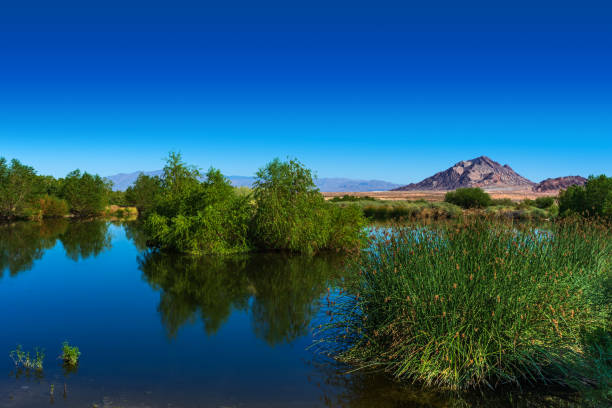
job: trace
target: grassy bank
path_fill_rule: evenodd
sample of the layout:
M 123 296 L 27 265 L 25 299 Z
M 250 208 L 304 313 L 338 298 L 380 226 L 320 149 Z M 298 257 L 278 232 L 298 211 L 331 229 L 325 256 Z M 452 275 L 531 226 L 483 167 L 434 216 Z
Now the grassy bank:
M 431 202 L 422 200 L 414 201 L 388 201 L 369 198 L 362 198 L 355 200 L 350 197 L 345 199 L 328 200 L 333 204 L 342 207 L 352 205 L 359 207 L 367 219 L 374 222 L 397 221 L 432 221 L 457 219 L 465 215 L 479 215 L 494 218 L 527 221 L 541 221 L 553 219 L 557 214 L 556 207 L 542 209 L 528 203 L 522 202 L 513 203 L 509 200 L 496 203 L 484 209 L 463 209 L 457 205 L 445 202 Z
M 541 383 L 574 386 L 610 386 L 612 357 L 609 345 L 612 311 L 610 292 L 612 261 L 612 233 L 609 227 L 592 222 L 569 220 L 553 224 L 547 232 L 480 217 L 424 228 L 392 228 L 372 233 L 372 246 L 360 254 L 354 265 L 358 280 L 330 306 L 331 322 L 322 329 L 319 346 L 334 357 L 359 369 L 386 370 L 399 380 L 412 381 L 443 388 L 460 389 L 505 384 Z

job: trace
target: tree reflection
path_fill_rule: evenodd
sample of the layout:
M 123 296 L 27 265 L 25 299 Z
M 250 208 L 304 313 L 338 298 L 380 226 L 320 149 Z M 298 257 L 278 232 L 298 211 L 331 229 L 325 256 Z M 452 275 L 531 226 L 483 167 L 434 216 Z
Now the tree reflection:
M 291 256 L 271 253 L 255 255 L 250 258 L 249 266 L 247 273 L 253 285 L 256 289 L 251 307 L 252 321 L 256 335 L 272 345 L 280 343 L 288 343 L 306 334 L 311 321 L 319 309 L 319 304 L 318 300 L 327 289 L 328 285 L 333 278 L 339 275 L 340 268 L 340 258 L 329 256 Z
M 55 219 L 42 222 L 20 222 L 9 224 L 0 225 L 0 278 L 7 269 L 11 276 L 16 276 L 18 273 L 29 270 L 33 267 L 35 261 L 41 258 L 46 250 L 55 246 L 57 238 L 67 230 L 68 222 L 63 219 Z
M 67 257 L 76 261 L 94 256 L 111 247 L 111 238 L 108 232 L 108 223 L 101 221 L 83 221 L 73 222 L 60 218 L 44 220 L 39 222 L 19 222 L 0 225 L 0 278 L 6 269 L 12 277 L 22 272 L 32 269 L 36 260 L 41 259 L 46 250 L 53 248 L 59 239 L 62 243 Z
M 193 257 L 155 252 L 146 252 L 138 258 L 139 266 L 150 285 L 161 292 L 158 310 L 169 337 L 174 337 L 182 325 L 201 319 L 208 335 L 214 334 L 229 317 L 233 310 L 249 311 L 255 334 L 271 345 L 291 341 L 305 334 L 318 309 L 318 300 L 326 290 L 327 284 L 340 270 L 338 258 L 324 257 L 290 256 L 278 254 L 256 254 L 227 257 Z
M 111 248 L 111 237 L 108 231 L 108 223 L 100 220 L 89 220 L 83 221 L 71 222 L 69 226 L 66 230 L 59 238 L 64 248 L 67 257 L 75 261 L 82 259 L 86 259 L 92 256 L 96 257 L 103 251 Z

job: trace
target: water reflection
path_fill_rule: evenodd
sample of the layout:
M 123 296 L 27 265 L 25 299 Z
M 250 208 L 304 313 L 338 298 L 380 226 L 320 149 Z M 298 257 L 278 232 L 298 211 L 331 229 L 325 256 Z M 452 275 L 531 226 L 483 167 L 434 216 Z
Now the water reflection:
M 33 268 L 35 261 L 41 259 L 46 250 L 53 248 L 59 240 L 63 245 L 67 257 L 75 261 L 97 255 L 111 247 L 111 241 L 107 223 L 99 220 L 74 222 L 64 219 L 53 219 L 40 222 L 19 222 L 0 225 L 0 279 L 7 270 L 11 277 Z
M 65 251 L 67 257 L 75 261 L 97 256 L 102 252 L 111 248 L 111 237 L 108 230 L 108 223 L 100 220 L 88 220 L 90 221 L 72 222 L 63 234 L 59 236 Z
M 516 387 L 502 388 L 492 391 L 487 389 L 466 392 L 444 391 L 430 389 L 411 384 L 403 384 L 394 381 L 382 373 L 360 373 L 347 374 L 348 367 L 342 367 L 330 361 L 315 358 L 311 363 L 315 369 L 315 374 L 308 379 L 321 390 L 321 401 L 326 407 L 341 408 L 401 408 L 405 407 L 418 408 L 465 408 L 470 407 L 485 408 L 489 407 L 510 408 L 526 407 L 533 408 L 564 408 L 595 407 L 601 406 L 596 402 L 592 403 L 577 393 L 566 389 L 551 387 L 541 387 L 517 389 Z
M 139 257 L 138 262 L 145 278 L 154 289 L 162 291 L 158 309 L 169 337 L 175 336 L 182 325 L 200 319 L 207 334 L 212 335 L 221 327 L 235 309 L 248 312 L 255 334 L 269 344 L 288 343 L 307 333 L 309 325 L 319 307 L 318 299 L 326 292 L 330 281 L 338 277 L 340 259 L 336 257 L 314 257 L 273 254 L 256 254 L 227 257 L 193 257 L 153 252 L 147 252 Z

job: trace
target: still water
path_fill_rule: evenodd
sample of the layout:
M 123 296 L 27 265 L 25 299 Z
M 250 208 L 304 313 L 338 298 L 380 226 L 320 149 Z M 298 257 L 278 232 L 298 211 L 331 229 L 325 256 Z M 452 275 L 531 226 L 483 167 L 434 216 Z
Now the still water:
M 327 317 L 321 309 L 329 290 L 342 281 L 342 259 L 337 256 L 304 257 L 273 254 L 196 258 L 147 252 L 140 231 L 131 224 L 117 225 L 99 221 L 73 223 L 58 220 L 44 223 L 18 223 L 0 227 L 0 407 L 336 407 L 564 406 L 577 406 L 569 396 L 524 390 L 505 394 L 459 396 L 422 391 L 415 387 L 401 386 L 380 375 L 345 374 L 346 368 L 337 366 L 310 351 L 312 329 Z M 45 349 L 44 371 L 40 375 L 16 370 L 8 355 L 19 343 L 28 351 L 38 347 Z M 64 340 L 80 348 L 82 355 L 78 370 L 66 372 L 57 358 Z

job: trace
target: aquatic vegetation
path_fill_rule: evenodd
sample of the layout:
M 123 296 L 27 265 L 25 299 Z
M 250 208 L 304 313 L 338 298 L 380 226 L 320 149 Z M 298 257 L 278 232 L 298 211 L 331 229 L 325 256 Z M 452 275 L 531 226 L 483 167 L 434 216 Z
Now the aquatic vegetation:
M 458 218 L 462 213 L 462 209 L 453 204 L 442 202 L 410 201 L 379 201 L 377 202 L 360 202 L 356 204 L 361 208 L 365 217 L 372 221 L 392 221 L 437 220 L 451 219 Z
M 29 351 L 27 352 L 23 351 L 22 346 L 18 345 L 15 350 L 11 351 L 9 354 L 9 356 L 17 368 L 33 369 L 39 371 L 43 370 L 43 363 L 45 355 L 43 350 L 35 347 L 34 353 L 36 354 L 32 355 Z
M 78 347 L 74 346 L 70 346 L 66 340 L 62 345 L 62 355 L 60 356 L 64 363 L 65 364 L 73 367 L 78 365 L 81 354 Z
M 492 201 L 490 195 L 480 188 L 459 188 L 454 191 L 447 192 L 443 201 L 457 205 L 463 208 L 484 208 L 490 206 Z
M 592 222 L 567 221 L 553 224 L 546 235 L 531 227 L 480 218 L 417 229 L 394 227 L 373 235 L 371 247 L 360 254 L 353 267 L 359 279 L 331 303 L 328 311 L 332 321 L 321 327 L 317 348 L 358 369 L 375 369 L 387 371 L 400 380 L 413 381 L 444 388 L 459 389 L 506 384 L 541 383 L 575 387 L 597 385 L 605 387 L 605 355 L 595 356 L 594 333 L 611 333 L 612 307 L 606 285 L 612 269 L 612 232 L 609 227 Z

